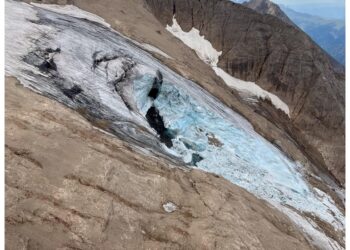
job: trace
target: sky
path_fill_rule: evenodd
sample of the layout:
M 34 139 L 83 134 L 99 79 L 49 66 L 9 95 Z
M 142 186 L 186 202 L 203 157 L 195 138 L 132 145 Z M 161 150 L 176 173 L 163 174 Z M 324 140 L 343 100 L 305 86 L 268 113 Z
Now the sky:
M 328 19 L 345 19 L 345 0 L 269 0 L 275 3 L 286 6 L 296 11 L 309 14 L 319 16 Z M 241 2 L 248 1 L 250 0 L 232 0 L 235 2 Z
M 319 16 L 326 18 L 339 19 L 345 19 L 345 0 L 271 0 L 278 4 L 287 6 L 299 12 L 301 12 Z

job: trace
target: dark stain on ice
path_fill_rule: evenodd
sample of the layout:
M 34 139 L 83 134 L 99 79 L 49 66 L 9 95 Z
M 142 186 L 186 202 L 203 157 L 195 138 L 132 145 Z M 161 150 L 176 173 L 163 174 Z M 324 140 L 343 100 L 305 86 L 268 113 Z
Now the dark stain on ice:
M 57 71 L 57 66 L 55 62 L 54 61 L 54 55 L 61 52 L 61 48 L 52 49 L 54 48 L 47 48 L 45 49 L 37 49 L 29 53 L 23 59 L 23 61 L 38 68 L 41 72 L 50 73 Z
M 53 58 L 49 58 L 51 59 L 45 60 L 38 66 L 39 70 L 43 71 L 44 72 L 50 72 L 51 70 L 56 71 L 57 71 L 57 67 L 55 62 L 54 62 Z
M 197 166 L 197 163 L 203 160 L 204 158 L 200 155 L 196 153 L 193 153 L 192 155 L 192 159 L 190 163 L 192 165 Z
M 68 88 L 62 89 L 63 94 L 70 98 L 70 99 L 74 99 L 75 96 L 79 94 L 83 91 L 80 86 L 76 85 L 71 88 L 67 89 Z
M 116 91 L 119 91 L 118 84 L 118 83 L 122 82 L 131 77 L 132 74 L 131 71 L 136 65 L 136 63 L 129 58 L 125 58 L 125 59 L 122 63 L 122 67 L 123 73 L 119 75 L 116 75 L 114 80 L 113 81 L 114 86 L 115 84 Z
M 106 62 L 120 58 L 119 57 L 119 55 L 105 55 L 101 57 L 100 57 L 97 55 L 101 52 L 99 51 L 95 51 L 97 52 L 94 52 L 92 56 L 93 59 L 93 63 L 92 68 L 94 69 L 102 62 Z
M 54 49 L 50 48 L 46 48 L 45 51 L 47 53 L 60 53 L 61 51 L 61 49 L 59 48 Z

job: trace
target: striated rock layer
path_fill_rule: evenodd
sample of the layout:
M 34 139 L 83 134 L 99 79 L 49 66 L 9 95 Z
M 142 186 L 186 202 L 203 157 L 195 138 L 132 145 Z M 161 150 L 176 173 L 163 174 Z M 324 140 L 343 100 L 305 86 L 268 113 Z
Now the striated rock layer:
M 6 77 L 6 229 L 6 250 L 25 249 L 230 249 L 312 249 L 304 238 L 284 215 L 242 189 L 217 176 L 197 170 L 191 170 L 173 165 L 167 161 L 153 156 L 141 154 L 132 146 L 94 128 L 77 113 L 54 101 L 34 93 L 17 84 L 15 79 Z

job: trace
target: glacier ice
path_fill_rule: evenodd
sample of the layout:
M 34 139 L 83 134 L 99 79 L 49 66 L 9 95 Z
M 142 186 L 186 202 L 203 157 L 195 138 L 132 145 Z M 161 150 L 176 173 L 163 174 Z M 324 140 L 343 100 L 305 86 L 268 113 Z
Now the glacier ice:
M 204 159 L 197 163 L 198 168 L 218 174 L 241 186 L 260 197 L 275 202 L 294 207 L 305 212 L 317 212 L 325 220 L 332 223 L 334 218 L 328 212 L 329 206 L 324 205 L 323 201 L 317 198 L 319 194 L 312 190 L 302 176 L 298 165 L 287 157 L 282 152 L 251 129 L 247 129 L 240 123 L 232 122 L 202 106 L 183 90 L 172 83 L 165 81 L 162 86 L 160 94 L 154 102 L 154 106 L 158 109 L 167 128 L 175 131 L 176 137 L 173 141 L 174 145 L 171 149 L 177 155 L 182 157 L 186 163 L 191 163 L 193 153 L 199 154 Z M 139 80 L 134 82 L 134 87 L 135 96 L 141 96 L 142 87 L 148 89 L 145 84 L 150 77 L 145 77 L 143 81 Z M 220 142 L 220 146 L 211 144 L 209 140 L 210 135 L 215 135 L 216 139 Z M 141 110 L 145 104 L 152 102 L 144 98 L 144 103 L 138 103 Z M 338 211 L 337 224 L 341 225 L 342 217 Z
M 312 214 L 329 223 L 339 230 L 344 228 L 344 216 L 335 205 L 333 200 L 319 189 L 311 187 L 302 176 L 302 171 L 299 165 L 288 158 L 278 149 L 250 129 L 245 127 L 243 122 L 233 122 L 203 107 L 193 99 L 183 90 L 172 83 L 164 81 L 160 94 L 153 104 L 159 111 L 167 127 L 175 132 L 175 138 L 171 149 L 175 155 L 182 157 L 187 164 L 194 165 L 200 169 L 220 175 L 251 192 L 257 196 L 269 201 L 282 211 L 288 214 L 291 219 L 304 230 L 312 235 L 312 242 L 322 248 L 342 248 L 333 240 L 326 237 L 316 229 L 316 224 L 304 218 L 294 211 L 295 208 L 299 212 Z M 144 77 L 143 80 L 134 81 L 135 96 L 139 97 L 143 91 L 151 89 L 146 85 L 151 86 L 150 77 Z M 144 101 L 137 104 L 141 110 L 145 104 L 152 105 L 150 98 L 139 98 Z M 211 136 L 215 136 L 217 143 L 210 143 Z

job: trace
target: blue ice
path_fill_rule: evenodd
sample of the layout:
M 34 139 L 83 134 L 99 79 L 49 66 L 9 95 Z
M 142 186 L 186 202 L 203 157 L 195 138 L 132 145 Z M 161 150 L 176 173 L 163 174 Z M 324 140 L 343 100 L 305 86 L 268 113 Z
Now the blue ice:
M 218 174 L 258 196 L 273 203 L 292 206 L 300 210 L 316 213 L 322 218 L 327 221 L 333 220 L 329 214 L 329 210 L 315 194 L 304 179 L 297 164 L 269 142 L 256 133 L 244 128 L 241 123 L 237 123 L 211 111 L 201 105 L 185 91 L 178 86 L 170 82 L 164 81 L 159 96 L 155 99 L 153 104 L 159 111 L 167 128 L 175 132 L 176 136 L 173 140 L 173 147 L 170 149 L 174 155 L 182 157 L 186 163 L 190 164 L 194 153 L 204 158 L 194 166 L 206 171 Z M 146 94 L 153 77 L 147 75 L 134 82 L 134 89 L 138 107 L 145 112 L 145 108 L 150 106 L 150 100 Z M 221 143 L 210 143 L 210 138 L 214 138 Z M 338 220 L 342 220 L 340 212 Z

